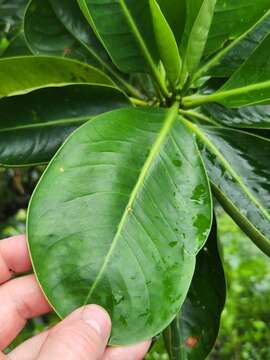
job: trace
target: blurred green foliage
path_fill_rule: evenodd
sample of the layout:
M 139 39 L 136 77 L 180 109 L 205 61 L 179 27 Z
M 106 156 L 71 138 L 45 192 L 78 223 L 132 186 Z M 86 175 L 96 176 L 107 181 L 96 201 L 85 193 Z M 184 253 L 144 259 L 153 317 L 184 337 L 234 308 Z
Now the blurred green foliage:
M 219 225 L 220 237 L 224 253 L 224 263 L 227 280 L 228 292 L 226 306 L 222 317 L 220 334 L 218 340 L 215 351 L 213 353 L 211 359 L 234 360 L 265 360 L 270 359 L 270 348 L 269 344 L 270 334 L 270 262 L 268 257 L 261 252 L 257 248 L 239 229 L 232 221 L 229 217 L 221 213 L 219 217 Z
M 0 0 L 0 37 L 3 37 L 4 35 L 8 37 L 15 31 L 16 31 L 20 28 L 23 15 L 25 7 L 26 7 L 28 0 Z
M 0 0 L 0 57 L 9 44 L 9 41 L 15 37 L 21 29 L 23 15 L 27 4 L 28 0 Z

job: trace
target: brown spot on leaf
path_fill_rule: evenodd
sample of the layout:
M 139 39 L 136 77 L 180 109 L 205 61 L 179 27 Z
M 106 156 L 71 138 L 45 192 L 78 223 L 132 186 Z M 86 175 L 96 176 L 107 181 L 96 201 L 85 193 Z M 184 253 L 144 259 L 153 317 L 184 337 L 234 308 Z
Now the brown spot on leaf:
M 71 53 L 72 51 L 72 49 L 70 48 L 65 48 L 64 51 L 64 55 L 67 55 Z
M 194 336 L 191 336 L 187 338 L 185 342 L 185 345 L 190 348 L 195 348 L 197 345 L 199 341 L 199 338 Z

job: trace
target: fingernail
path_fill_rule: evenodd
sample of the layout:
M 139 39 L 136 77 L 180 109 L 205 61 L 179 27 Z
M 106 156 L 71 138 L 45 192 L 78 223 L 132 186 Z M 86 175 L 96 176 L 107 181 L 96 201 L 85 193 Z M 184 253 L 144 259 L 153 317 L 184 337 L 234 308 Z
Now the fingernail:
M 84 308 L 82 316 L 84 321 L 96 331 L 98 335 L 103 337 L 106 338 L 109 336 L 111 326 L 111 322 L 109 316 L 106 311 L 101 308 L 101 307 L 94 305 L 89 305 Z

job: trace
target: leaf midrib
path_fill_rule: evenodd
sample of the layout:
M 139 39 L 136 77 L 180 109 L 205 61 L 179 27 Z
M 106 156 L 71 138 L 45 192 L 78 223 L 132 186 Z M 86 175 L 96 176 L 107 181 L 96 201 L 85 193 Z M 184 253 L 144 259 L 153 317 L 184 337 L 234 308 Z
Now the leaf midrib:
M 238 183 L 240 187 L 250 200 L 255 204 L 265 217 L 266 219 L 270 221 L 270 215 L 267 209 L 264 208 L 264 207 L 249 190 L 245 183 L 243 182 L 241 178 L 235 171 L 232 167 L 227 160 L 218 149 L 213 142 L 211 142 L 207 136 L 195 125 L 186 120 L 185 121 L 186 125 L 194 131 L 205 144 L 220 160 L 222 164 L 228 171 L 237 182 Z
M 164 95 L 167 96 L 169 95 L 167 89 L 162 80 L 158 70 L 146 45 L 142 37 L 138 28 L 131 15 L 129 10 L 124 1 L 125 0 L 119 0 L 119 4 L 122 10 L 124 17 L 125 17 L 128 24 L 131 29 L 135 39 L 139 46 L 145 59 L 148 63 L 153 75 L 160 86 L 162 92 L 164 92 Z
M 123 13 L 130 28 L 132 29 L 135 39 L 139 46 L 145 58 L 149 63 L 150 67 L 155 70 L 155 65 L 149 52 L 146 45 L 145 45 L 144 41 L 141 36 L 136 24 L 135 23 L 129 11 L 129 10 L 124 2 L 124 0 L 119 0 L 119 3 Z
M 83 47 L 100 63 L 100 65 L 104 67 L 108 70 L 113 72 L 114 74 L 114 70 L 104 61 L 103 60 L 95 50 L 94 48 L 87 43 L 86 43 L 82 40 L 66 26 L 66 25 L 65 21 L 64 23 L 61 17 L 59 17 L 54 8 L 54 7 L 50 1 L 50 4 L 55 15 L 58 20 L 69 34 L 72 37 Z
M 150 168 L 157 156 L 161 147 L 169 132 L 173 124 L 177 117 L 178 107 L 178 103 L 175 103 L 168 112 L 163 125 L 159 134 L 151 149 L 149 154 L 143 166 L 137 181 L 130 195 L 130 197 L 120 221 L 108 252 L 104 259 L 103 263 L 97 276 L 89 291 L 84 304 L 86 305 L 91 297 L 103 275 L 106 270 L 107 266 L 115 248 L 118 242 L 118 240 L 125 225 L 127 217 L 128 217 L 138 194 L 142 186 Z
M 23 125 L 0 129 L 0 133 L 3 133 L 13 131 L 28 129 L 43 128 L 58 125 L 73 124 L 82 123 L 87 121 L 92 117 L 90 116 L 83 116 L 85 117 L 72 118 L 53 120 L 41 123 L 36 123 Z
M 191 51 L 191 47 L 194 46 L 194 35 L 198 29 L 198 25 L 201 20 L 202 13 L 206 10 L 204 9 L 208 7 L 206 6 L 210 6 L 210 2 L 209 4 L 208 1 L 204 0 L 200 8 L 197 16 L 191 29 L 187 46 L 186 54 L 185 59 L 185 65 L 187 69 L 189 67 L 187 62 L 188 60 L 189 53 L 193 53 Z M 197 69 L 192 69 L 193 71 Z M 213 19 L 213 15 L 212 13 L 212 17 Z M 210 26 L 209 24 L 209 28 L 210 30 Z M 211 22 L 210 23 L 211 25 Z

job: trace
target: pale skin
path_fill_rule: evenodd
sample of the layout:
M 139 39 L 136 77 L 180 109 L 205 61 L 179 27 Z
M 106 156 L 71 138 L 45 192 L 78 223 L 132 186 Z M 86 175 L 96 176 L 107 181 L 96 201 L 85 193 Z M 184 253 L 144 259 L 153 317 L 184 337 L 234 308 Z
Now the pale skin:
M 107 343 L 110 335 L 111 327 L 110 317 L 105 310 L 96 305 L 90 305 L 77 310 L 54 327 L 28 340 L 7 355 L 0 352 L 0 360 L 57 360 L 61 359 L 70 360 L 142 360 L 150 345 L 150 341 L 127 347 L 108 347 Z M 42 292 L 33 274 L 16 278 L 16 274 L 28 272 L 31 268 L 31 264 L 26 243 L 25 236 L 18 236 L 7 239 L 0 240 L 0 297 L 1 301 L 0 312 L 0 351 L 3 351 L 16 337 L 24 327 L 29 319 L 44 314 L 49 313 L 51 309 Z

